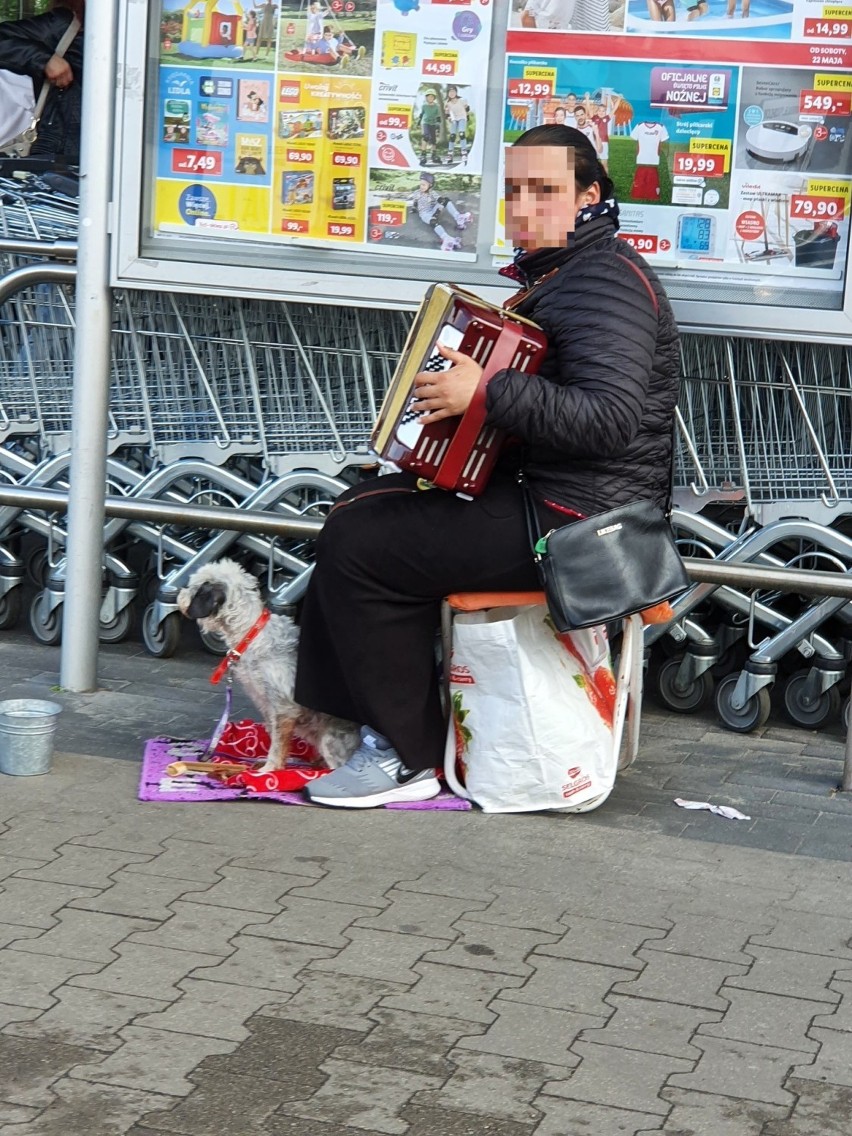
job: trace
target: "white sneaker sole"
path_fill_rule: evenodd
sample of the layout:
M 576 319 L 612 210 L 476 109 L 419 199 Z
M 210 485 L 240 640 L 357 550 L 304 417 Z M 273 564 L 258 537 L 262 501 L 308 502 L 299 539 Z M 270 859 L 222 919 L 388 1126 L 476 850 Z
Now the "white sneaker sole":
M 435 777 L 399 786 L 381 793 L 358 797 L 323 797 L 320 788 L 322 778 L 313 783 L 320 791 L 307 793 L 311 802 L 323 805 L 346 808 L 368 808 L 377 807 L 390 803 L 410 803 L 428 800 L 438 795 L 441 789 L 439 780 Z

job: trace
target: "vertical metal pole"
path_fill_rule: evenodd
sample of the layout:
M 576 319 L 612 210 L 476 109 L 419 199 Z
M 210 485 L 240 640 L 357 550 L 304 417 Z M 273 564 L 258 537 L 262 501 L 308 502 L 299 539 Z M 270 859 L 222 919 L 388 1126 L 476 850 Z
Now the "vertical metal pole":
M 79 239 L 76 297 L 76 322 L 66 582 L 59 684 L 67 690 L 82 692 L 96 689 L 104 513 L 110 360 L 111 292 L 108 283 L 108 222 L 111 191 L 116 34 L 118 5 L 112 0 L 88 0 L 85 21 Z

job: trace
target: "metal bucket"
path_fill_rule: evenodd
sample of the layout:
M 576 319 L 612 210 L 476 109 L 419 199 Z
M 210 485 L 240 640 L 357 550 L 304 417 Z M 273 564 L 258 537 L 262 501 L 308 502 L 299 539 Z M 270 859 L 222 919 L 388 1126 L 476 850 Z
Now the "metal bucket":
M 0 702 L 0 773 L 22 776 L 40 775 L 49 772 L 52 758 L 56 719 L 62 708 L 54 702 L 35 699 L 14 699 Z

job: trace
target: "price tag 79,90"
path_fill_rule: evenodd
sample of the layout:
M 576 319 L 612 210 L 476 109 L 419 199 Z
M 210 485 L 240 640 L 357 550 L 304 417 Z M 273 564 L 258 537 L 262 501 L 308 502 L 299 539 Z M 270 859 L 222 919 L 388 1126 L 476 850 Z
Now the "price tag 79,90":
M 831 197 L 812 195 L 791 195 L 791 216 L 796 217 L 817 220 L 838 221 L 843 218 L 845 211 L 845 201 L 843 197 Z

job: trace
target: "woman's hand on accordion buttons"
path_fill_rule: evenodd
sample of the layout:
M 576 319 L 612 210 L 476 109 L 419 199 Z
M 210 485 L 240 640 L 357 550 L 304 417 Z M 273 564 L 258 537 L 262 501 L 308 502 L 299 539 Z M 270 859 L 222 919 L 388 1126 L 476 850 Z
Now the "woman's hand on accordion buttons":
M 442 373 L 420 372 L 414 378 L 414 392 L 416 397 L 420 423 L 426 425 L 440 421 L 448 417 L 461 415 L 467 410 L 480 383 L 483 371 L 482 367 L 469 357 L 442 344 L 437 344 L 438 351 L 454 365 Z

